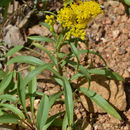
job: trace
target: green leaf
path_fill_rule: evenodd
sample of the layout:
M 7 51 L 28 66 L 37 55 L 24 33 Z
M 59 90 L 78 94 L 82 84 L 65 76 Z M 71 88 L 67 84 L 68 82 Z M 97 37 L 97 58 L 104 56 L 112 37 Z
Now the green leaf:
M 68 124 L 68 117 L 66 112 L 63 120 L 62 129 L 63 130 L 67 130 Z
M 47 130 L 47 128 L 56 120 L 57 116 L 59 116 L 61 114 L 61 112 L 60 113 L 58 113 L 48 118 L 47 123 L 44 126 L 42 130 Z M 62 113 L 63 113 L 63 112 Z
M 48 23 L 39 23 L 44 26 L 51 32 L 55 39 L 56 40 L 57 39 L 56 34 L 54 31 L 50 30 L 50 25 L 49 27 Z
M 85 76 L 84 75 L 80 73 L 77 73 L 75 74 L 68 80 L 71 81 L 77 78 L 81 77 Z
M 55 81 L 61 86 L 63 86 L 63 81 L 60 79 L 56 77 L 53 77 L 54 81 Z
M 91 74 L 104 75 L 109 78 L 113 78 L 112 79 L 124 81 L 123 77 L 118 74 L 117 73 L 107 69 L 100 69 L 94 68 L 96 69 L 88 69 L 88 72 Z
M 126 5 L 130 6 L 130 0 L 123 0 L 123 1 Z
M 69 0 L 68 2 L 68 0 L 64 2 L 66 5 L 70 4 L 74 1 L 73 0 Z
M 79 67 L 79 71 L 86 77 L 90 80 L 91 80 L 91 76 L 88 71 L 89 70 L 84 67 L 80 65 Z
M 49 97 L 49 103 L 50 109 L 51 107 L 54 103 L 56 99 L 60 97 L 63 93 L 64 92 L 59 92 L 55 94 L 54 94 Z
M 7 73 L 3 80 L 1 81 L 0 86 L 0 93 L 2 93 L 8 86 L 12 79 L 12 73 Z
M 33 78 L 43 71 L 43 70 L 48 69 L 50 64 L 45 64 L 43 65 L 38 67 L 32 71 L 28 73 L 28 74 L 24 79 L 22 82 L 22 86 L 26 86 Z
M 44 13 L 54 15 L 56 17 L 58 16 L 54 13 L 49 11 L 44 11 Z
M 26 63 L 34 65 L 41 65 L 45 64 L 43 61 L 35 57 L 31 56 L 25 56 L 19 55 L 21 56 L 17 56 L 11 59 L 7 62 L 7 65 L 9 65 L 13 63 Z
M 0 101 L 2 99 L 3 101 L 3 99 L 7 101 L 11 101 L 16 102 L 18 99 L 12 95 L 8 94 L 3 94 L 5 95 L 0 95 Z
M 0 117 L 0 123 L 9 123 L 18 124 L 20 119 L 19 118 L 19 117 L 14 114 L 5 114 L 1 116 Z
M 17 90 L 18 92 L 19 98 L 25 112 L 26 116 L 28 115 L 27 112 L 26 106 L 25 103 L 26 98 L 25 100 L 26 96 L 26 88 L 25 87 L 27 86 L 23 85 L 23 81 L 20 71 L 17 76 L 18 82 Z
M 0 7 L 5 7 L 4 12 L 4 18 L 5 18 L 7 14 L 8 8 L 10 2 L 14 0 L 1 0 L 0 3 Z
M 76 57 L 77 59 L 77 69 L 78 69 L 80 61 L 79 58 L 79 53 L 77 49 L 74 44 L 75 43 L 70 42 L 70 44 L 72 51 Z
M 12 104 L 1 104 L 0 102 L 0 107 L 2 107 L 6 108 L 14 113 L 22 119 L 25 119 L 25 117 L 21 110 L 20 110 L 17 108 Z
M 6 74 L 7 73 L 2 70 L 0 70 L 0 79 L 4 79 L 3 78 Z
M 42 23 L 44 22 L 40 23 L 41 25 L 45 27 L 49 30 L 50 30 L 50 26 L 46 23 Z
M 11 56 L 22 49 L 24 47 L 21 45 L 16 45 L 15 47 L 11 49 L 6 53 L 5 57 Z
M 56 56 L 54 56 L 44 47 L 38 43 L 33 43 L 33 45 L 43 50 L 48 56 L 52 62 L 56 67 L 58 70 L 58 66 L 57 59 L 54 57 Z
M 46 10 L 47 5 L 47 1 L 49 0 L 42 0 L 43 4 L 43 9 Z
M 36 120 L 37 122 L 37 126 L 38 130 L 43 130 L 43 128 L 47 121 L 49 110 L 49 98 L 44 94 L 40 102 L 40 103 L 37 114 Z
M 51 126 L 61 127 L 63 122 L 63 119 L 59 118 L 57 118 L 52 122 Z
M 37 41 L 46 42 L 50 42 L 54 43 L 56 42 L 52 39 L 44 36 L 29 36 L 28 39 Z
M 92 100 L 98 105 L 106 112 L 112 115 L 118 119 L 121 120 L 121 118 L 117 111 L 102 97 L 95 92 L 89 89 L 80 87 L 81 92 L 84 94 Z
M 34 115 L 34 102 L 36 93 L 37 85 L 37 81 L 36 76 L 34 77 L 33 78 L 28 84 L 28 91 L 30 95 L 29 97 L 30 99 L 30 105 L 31 109 L 30 107 L 32 114 L 33 117 Z M 30 70 L 31 68 L 31 71 L 35 69 L 35 67 L 31 66 Z
M 72 91 L 69 81 L 63 76 L 62 80 L 63 80 L 64 87 L 65 101 L 66 110 L 68 118 L 68 122 L 70 126 L 73 124 L 73 112 L 74 106 L 73 102 Z

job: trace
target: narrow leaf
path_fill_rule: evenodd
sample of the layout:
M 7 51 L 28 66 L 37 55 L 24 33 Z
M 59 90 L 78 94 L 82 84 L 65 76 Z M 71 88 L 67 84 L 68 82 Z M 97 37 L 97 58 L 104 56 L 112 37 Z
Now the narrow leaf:
M 12 73 L 8 73 L 4 78 L 0 84 L 0 93 L 2 93 L 8 86 L 12 79 Z
M 77 69 L 78 69 L 80 61 L 79 58 L 79 53 L 77 49 L 74 44 L 75 43 L 70 42 L 70 44 L 72 51 L 76 57 L 77 61 Z
M 22 49 L 24 47 L 21 45 L 16 45 L 15 47 L 11 49 L 6 53 L 5 57 L 11 56 Z
M 111 78 L 116 80 L 120 80 L 123 81 L 124 80 L 123 77 L 118 74 L 117 73 L 107 69 L 100 69 L 94 68 L 96 69 L 88 69 L 88 71 L 91 75 L 92 74 L 105 75 L 106 77 Z
M 3 99 L 7 101 L 11 101 L 16 102 L 18 99 L 12 95 L 8 94 L 3 94 L 5 95 L 0 95 L 0 101 L 2 99 L 3 101 Z
M 117 111 L 102 97 L 95 92 L 89 89 L 80 87 L 81 92 L 87 96 L 92 100 L 103 109 L 103 110 L 112 115 L 118 119 L 121 120 L 121 118 Z
M 50 109 L 51 107 L 54 103 L 56 99 L 60 97 L 63 93 L 64 92 L 59 92 L 55 94 L 54 94 L 49 97 L 49 105 Z
M 18 80 L 18 84 L 17 88 L 20 101 L 26 114 L 26 117 L 28 115 L 27 112 L 26 106 L 25 103 L 26 98 L 25 100 L 26 96 L 26 91 L 25 87 L 27 87 L 23 85 L 23 81 L 20 71 L 17 76 Z
M 48 127 L 54 122 L 58 115 L 59 116 L 61 113 L 62 112 L 58 113 L 48 118 L 47 122 L 44 126 L 42 130 L 47 130 Z
M 38 130 L 43 130 L 43 128 L 47 121 L 49 110 L 49 98 L 44 94 L 40 102 L 40 103 L 37 114 L 36 120 L 37 122 L 37 126 Z
M 1 116 L 0 117 L 0 123 L 9 123 L 18 124 L 20 119 L 19 118 L 19 117 L 14 114 L 5 114 Z
M 68 124 L 68 117 L 66 112 L 63 120 L 62 129 L 63 130 L 67 130 Z
M 90 81 L 91 79 L 91 77 L 88 71 L 89 70 L 82 66 L 79 66 L 79 70 L 83 75 L 84 73 L 84 77 L 85 75 Z
M 25 119 L 25 117 L 21 110 L 15 107 L 14 105 L 10 104 L 1 104 L 0 102 L 0 107 L 2 107 L 6 108 L 14 113 L 22 119 Z
M 3 79 L 6 74 L 7 73 L 2 70 L 0 70 L 0 79 Z
M 72 91 L 69 81 L 64 77 L 63 78 L 64 90 L 65 94 L 64 92 L 65 96 L 65 101 L 66 109 L 68 120 L 69 125 L 71 126 L 73 123 L 73 110 L 74 106 L 73 102 Z
M 21 55 L 17 56 L 11 59 L 7 62 L 7 65 L 14 63 L 26 63 L 34 65 L 41 65 L 46 64 L 44 62 L 37 58 L 32 56 L 24 56 Z
M 37 41 L 46 42 L 50 42 L 54 43 L 56 42 L 52 39 L 44 36 L 29 36 L 28 39 Z
M 29 97 L 30 99 L 30 104 L 31 108 L 32 116 L 34 115 L 34 102 L 36 93 L 37 85 L 37 81 L 36 76 L 34 77 L 33 78 L 28 84 L 28 91 L 30 95 Z M 35 69 L 35 67 L 31 66 L 30 70 L 31 68 L 31 71 Z

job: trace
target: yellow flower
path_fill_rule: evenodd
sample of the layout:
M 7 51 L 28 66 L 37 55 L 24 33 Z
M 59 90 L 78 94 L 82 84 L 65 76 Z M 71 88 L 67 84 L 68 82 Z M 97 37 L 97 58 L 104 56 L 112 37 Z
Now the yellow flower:
M 58 19 L 59 23 L 61 23 L 63 27 L 69 29 L 69 32 L 66 33 L 66 37 L 67 39 L 71 37 L 72 36 L 77 37 L 81 37 L 79 38 L 84 39 L 85 37 L 85 28 L 86 28 L 88 23 L 91 19 L 95 17 L 99 14 L 103 12 L 100 6 L 101 5 L 96 2 L 92 1 L 88 1 L 82 2 L 82 0 L 76 0 L 78 1 L 78 5 L 77 3 L 72 3 L 68 6 L 64 6 L 59 12 L 58 10 L 57 21 Z
M 48 23 L 49 27 L 50 25 L 50 30 L 53 30 L 53 27 L 56 22 L 54 15 L 49 15 L 51 16 L 47 15 L 46 16 L 45 22 Z

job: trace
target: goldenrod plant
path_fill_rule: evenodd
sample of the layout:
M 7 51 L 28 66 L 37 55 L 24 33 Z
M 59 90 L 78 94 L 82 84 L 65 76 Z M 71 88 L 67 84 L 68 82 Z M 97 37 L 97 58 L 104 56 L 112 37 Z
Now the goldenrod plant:
M 64 7 L 60 9 L 57 13 L 57 15 L 51 12 L 45 11 L 45 13 L 50 13 L 50 15 L 46 15 L 46 19 L 44 23 L 40 23 L 44 26 L 52 33 L 52 37 L 38 36 L 29 36 L 28 39 L 32 40 L 32 45 L 42 50 L 47 54 L 51 61 L 50 63 L 46 63 L 38 58 L 31 56 L 27 56 L 19 55 L 12 58 L 7 62 L 7 66 L 14 63 L 25 63 L 30 65 L 31 69 L 27 76 L 22 77 L 21 72 L 14 72 L 17 77 L 15 88 L 13 89 L 17 91 L 17 101 L 13 107 L 9 102 L 5 102 L 0 104 L 0 108 L 3 112 L 0 117 L 0 123 L 15 123 L 25 127 L 26 128 L 36 130 L 46 130 L 51 124 L 60 126 L 64 130 L 72 130 L 76 123 L 74 119 L 74 104 L 80 97 L 75 95 L 82 93 L 92 100 L 98 105 L 105 111 L 121 121 L 121 118 L 117 111 L 101 96 L 95 92 L 91 90 L 91 75 L 103 75 L 109 78 L 117 80 L 124 80 L 121 76 L 111 70 L 110 70 L 102 56 L 97 52 L 90 50 L 88 44 L 86 40 L 85 30 L 89 21 L 97 16 L 98 14 L 103 13 L 103 11 L 100 6 L 100 4 L 93 1 L 79 1 L 74 2 L 73 1 L 68 4 L 64 4 Z M 60 86 L 62 91 L 50 96 L 50 97 L 44 93 L 37 92 L 37 75 L 38 75 L 45 70 L 47 70 L 54 74 L 50 78 L 54 81 Z M 86 66 L 83 66 L 80 60 L 80 55 L 86 54 L 87 59 L 89 54 L 93 54 L 99 56 L 104 63 L 104 68 L 95 68 L 90 65 Z M 65 105 L 65 112 L 61 113 L 48 117 L 49 111 L 55 101 L 61 97 L 61 95 L 64 95 L 64 99 L 62 101 Z M 2 81 L 0 85 L 0 92 L 5 90 L 9 85 L 12 78 L 13 72 L 9 72 Z M 83 78 L 83 77 L 87 79 L 88 84 L 88 88 L 84 88 L 78 85 L 75 89 L 72 85 L 72 82 L 74 79 Z M 34 101 L 37 95 L 41 96 L 41 99 L 37 114 L 35 114 L 34 109 Z M 18 51 L 25 47 L 21 46 L 16 46 L 7 53 L 6 57 L 11 56 Z M 38 42 L 50 42 L 54 44 L 54 50 L 50 51 L 45 48 L 43 43 L 42 45 Z M 68 79 L 66 76 L 68 66 L 72 66 L 70 67 L 73 68 L 73 75 Z M 70 52 L 66 53 L 62 52 L 62 47 L 70 45 Z M 25 103 L 27 98 L 31 99 L 30 100 L 30 110 L 27 110 Z M 81 44 L 85 44 L 87 49 L 79 49 L 78 45 L 79 41 Z M 61 26 L 60 30 L 55 30 L 54 27 L 55 24 L 59 24 Z M 31 111 L 31 116 L 27 113 Z M 6 113 L 10 114 L 12 116 L 8 116 Z M 59 117 L 62 115 L 63 119 Z

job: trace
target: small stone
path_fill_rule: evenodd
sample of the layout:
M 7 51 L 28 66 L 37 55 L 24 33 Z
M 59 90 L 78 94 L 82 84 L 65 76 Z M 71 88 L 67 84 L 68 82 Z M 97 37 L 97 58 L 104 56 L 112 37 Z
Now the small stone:
M 117 1 L 108 1 L 109 4 L 114 7 L 118 7 L 120 3 Z
M 124 78 L 129 78 L 130 74 L 126 69 L 123 75 Z
M 130 74 L 130 67 L 127 69 Z
M 123 47 L 121 48 L 119 48 L 119 54 L 121 55 L 126 53 L 126 49 Z
M 120 33 L 120 31 L 118 30 L 114 30 L 112 33 L 114 39 L 118 37 Z

